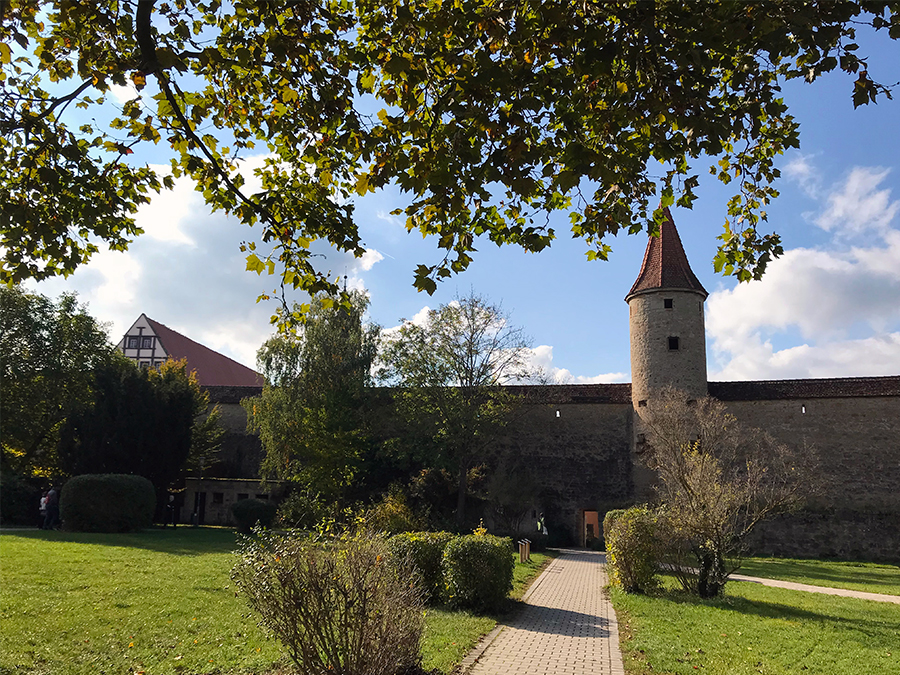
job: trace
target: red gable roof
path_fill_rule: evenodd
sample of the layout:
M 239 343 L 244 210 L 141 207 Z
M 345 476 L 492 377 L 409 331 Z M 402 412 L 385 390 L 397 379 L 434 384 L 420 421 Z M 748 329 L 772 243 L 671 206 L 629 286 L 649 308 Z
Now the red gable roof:
M 169 356 L 175 360 L 186 359 L 189 371 L 195 369 L 200 386 L 225 386 L 258 387 L 263 385 L 263 378 L 260 374 L 220 353 L 214 351 L 147 317 L 147 321 Z
M 626 297 L 626 301 L 632 296 L 641 292 L 659 289 L 670 289 L 694 291 L 702 294 L 705 299 L 708 294 L 692 271 L 689 264 L 676 228 L 668 208 L 665 208 L 665 220 L 661 226 L 658 238 L 650 235 L 639 276 Z

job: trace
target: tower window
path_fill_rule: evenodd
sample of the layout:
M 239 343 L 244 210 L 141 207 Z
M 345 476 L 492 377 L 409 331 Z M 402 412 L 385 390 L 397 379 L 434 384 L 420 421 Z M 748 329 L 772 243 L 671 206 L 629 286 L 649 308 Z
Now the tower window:
M 672 309 L 673 307 L 673 299 L 669 298 L 665 298 L 664 301 L 664 308 L 667 309 Z
M 638 406 L 641 407 L 646 407 L 647 405 L 647 400 L 639 400 L 638 402 Z
M 680 347 L 679 342 L 679 338 L 671 336 L 668 339 L 668 350 L 673 351 L 679 350 Z

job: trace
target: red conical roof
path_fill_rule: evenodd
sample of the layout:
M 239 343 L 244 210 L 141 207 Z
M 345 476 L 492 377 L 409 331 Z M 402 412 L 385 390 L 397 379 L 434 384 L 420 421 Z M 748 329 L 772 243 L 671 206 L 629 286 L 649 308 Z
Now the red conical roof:
M 626 302 L 634 295 L 647 291 L 667 289 L 694 291 L 706 298 L 708 294 L 692 271 L 683 248 L 680 238 L 668 208 L 665 208 L 665 219 L 660 228 L 659 237 L 650 236 L 640 272 L 635 283 L 626 297 Z

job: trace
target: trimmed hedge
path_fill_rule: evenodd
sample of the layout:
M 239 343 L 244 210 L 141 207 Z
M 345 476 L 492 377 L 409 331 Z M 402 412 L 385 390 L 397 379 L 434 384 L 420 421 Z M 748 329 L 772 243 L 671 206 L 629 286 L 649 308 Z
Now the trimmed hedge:
M 144 477 L 126 474 L 83 474 L 72 478 L 64 485 L 60 497 L 60 516 L 64 529 L 72 531 L 97 532 L 129 532 L 151 526 L 156 503 L 155 491 L 151 482 Z
M 237 522 L 238 527 L 242 532 L 247 533 L 258 524 L 266 528 L 270 527 L 277 513 L 277 508 L 275 504 L 267 500 L 262 500 L 254 498 L 250 498 L 237 501 L 231 507 L 232 514 Z
M 0 523 L 5 524 L 28 525 L 33 526 L 44 519 L 39 513 L 39 507 L 41 492 L 32 482 L 19 474 L 4 470 L 0 475 Z
M 485 535 L 468 535 L 452 539 L 444 550 L 442 562 L 447 602 L 453 607 L 472 609 L 478 611 L 489 611 L 499 609 L 506 599 L 512 587 L 513 571 L 515 565 L 512 554 L 512 543 L 511 539 Z
M 405 532 L 394 536 L 387 540 L 392 554 L 401 559 L 407 558 L 421 576 L 422 586 L 426 602 L 430 604 L 437 604 L 441 601 L 444 587 L 443 578 L 442 562 L 444 551 L 447 545 L 454 537 L 450 532 Z
M 658 586 L 657 574 L 659 545 L 657 541 L 657 514 L 646 507 L 642 506 L 628 509 L 614 520 L 607 541 L 607 559 L 612 583 L 621 587 L 628 593 L 644 593 Z

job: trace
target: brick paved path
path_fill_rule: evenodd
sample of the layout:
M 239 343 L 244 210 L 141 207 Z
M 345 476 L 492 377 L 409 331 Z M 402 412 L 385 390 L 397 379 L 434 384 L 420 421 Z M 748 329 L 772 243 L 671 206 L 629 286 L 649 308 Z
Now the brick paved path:
M 469 675 L 623 675 L 624 671 L 618 643 L 618 630 L 614 612 L 602 589 L 606 583 L 605 554 L 590 551 L 562 550 L 560 556 L 551 563 L 523 598 L 527 605 L 507 625 L 500 625 L 479 644 L 461 664 L 462 673 Z

